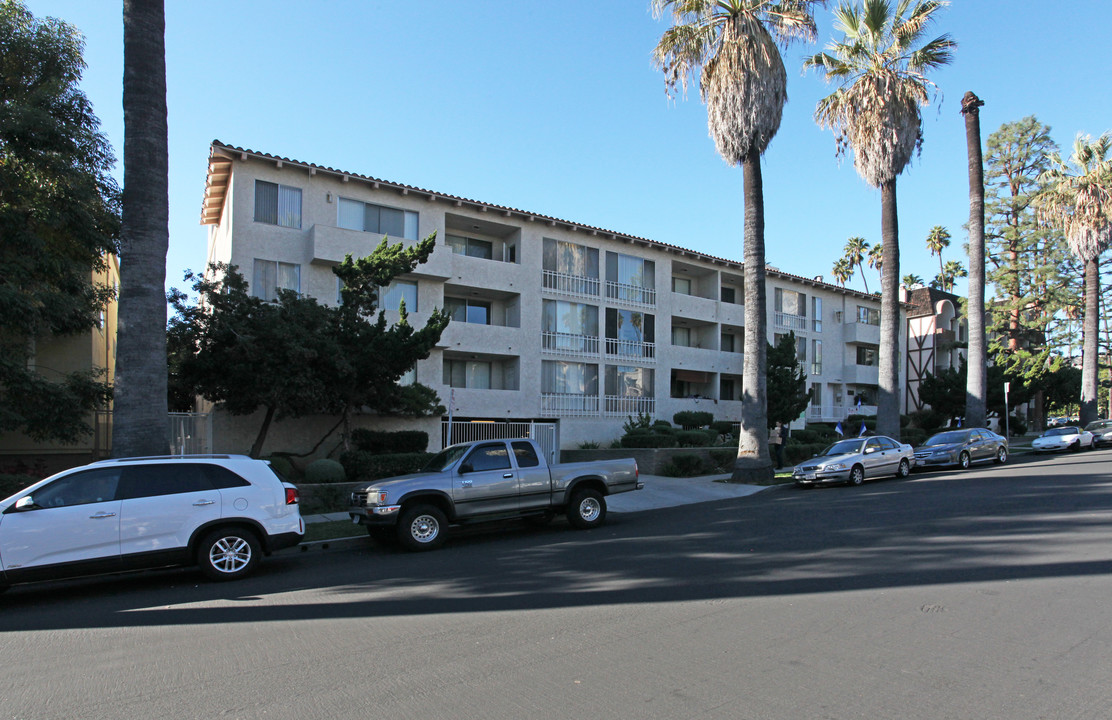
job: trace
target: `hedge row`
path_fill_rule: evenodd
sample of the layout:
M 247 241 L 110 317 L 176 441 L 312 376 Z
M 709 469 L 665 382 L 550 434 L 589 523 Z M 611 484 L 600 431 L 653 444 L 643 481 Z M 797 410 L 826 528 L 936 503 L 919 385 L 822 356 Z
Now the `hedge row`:
M 428 436 L 426 432 L 413 430 L 388 432 L 357 428 L 351 432 L 351 440 L 356 450 L 376 455 L 393 454 L 424 453 L 428 447 Z
M 433 453 L 418 452 L 387 454 L 375 454 L 359 450 L 342 453 L 340 459 L 348 481 L 369 481 L 417 472 L 426 465 L 433 456 Z
M 16 493 L 41 479 L 30 475 L 18 474 L 0 474 L 0 498 L 6 498 Z

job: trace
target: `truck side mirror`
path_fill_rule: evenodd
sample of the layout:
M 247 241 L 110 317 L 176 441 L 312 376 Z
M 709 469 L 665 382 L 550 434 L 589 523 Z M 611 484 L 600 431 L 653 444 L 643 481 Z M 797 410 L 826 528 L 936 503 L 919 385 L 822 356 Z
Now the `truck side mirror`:
M 464 462 L 466 463 L 461 464 L 459 468 L 459 473 L 462 474 L 469 473 L 474 471 L 473 465 L 470 463 Z

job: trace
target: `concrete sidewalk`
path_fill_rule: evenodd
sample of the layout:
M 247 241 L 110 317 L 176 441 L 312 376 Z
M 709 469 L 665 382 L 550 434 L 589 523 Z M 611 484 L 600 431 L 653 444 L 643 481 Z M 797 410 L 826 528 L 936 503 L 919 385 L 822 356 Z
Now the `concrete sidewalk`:
M 729 474 L 683 478 L 676 478 L 642 474 L 639 479 L 646 485 L 642 490 L 618 494 L 607 498 L 608 512 L 636 512 L 747 496 L 774 486 L 758 486 L 721 482 L 730 478 Z M 307 523 L 350 519 L 345 511 L 318 515 L 310 515 L 303 517 Z

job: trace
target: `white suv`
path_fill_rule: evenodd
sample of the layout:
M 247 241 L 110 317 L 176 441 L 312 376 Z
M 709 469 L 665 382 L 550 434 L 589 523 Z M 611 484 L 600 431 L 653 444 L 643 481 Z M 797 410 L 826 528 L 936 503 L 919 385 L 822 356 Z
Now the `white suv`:
M 22 582 L 172 565 L 196 565 L 212 580 L 230 580 L 245 576 L 255 568 L 261 555 L 299 544 L 304 534 L 297 488 L 279 478 L 266 462 L 241 455 L 132 458 L 102 461 L 61 472 L 0 501 L 0 587 Z

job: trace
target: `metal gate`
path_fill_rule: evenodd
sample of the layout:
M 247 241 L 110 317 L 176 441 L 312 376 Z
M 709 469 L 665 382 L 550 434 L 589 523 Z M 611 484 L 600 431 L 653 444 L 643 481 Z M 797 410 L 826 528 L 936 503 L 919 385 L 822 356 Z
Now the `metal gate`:
M 211 417 L 209 413 L 169 413 L 169 442 L 171 455 L 183 455 L 206 454 L 212 453 L 212 434 Z
M 462 421 L 442 420 L 442 446 L 446 447 L 451 444 L 481 440 L 526 438 L 533 439 L 541 448 L 550 464 L 559 463 L 558 423 L 554 422 L 466 420 Z

